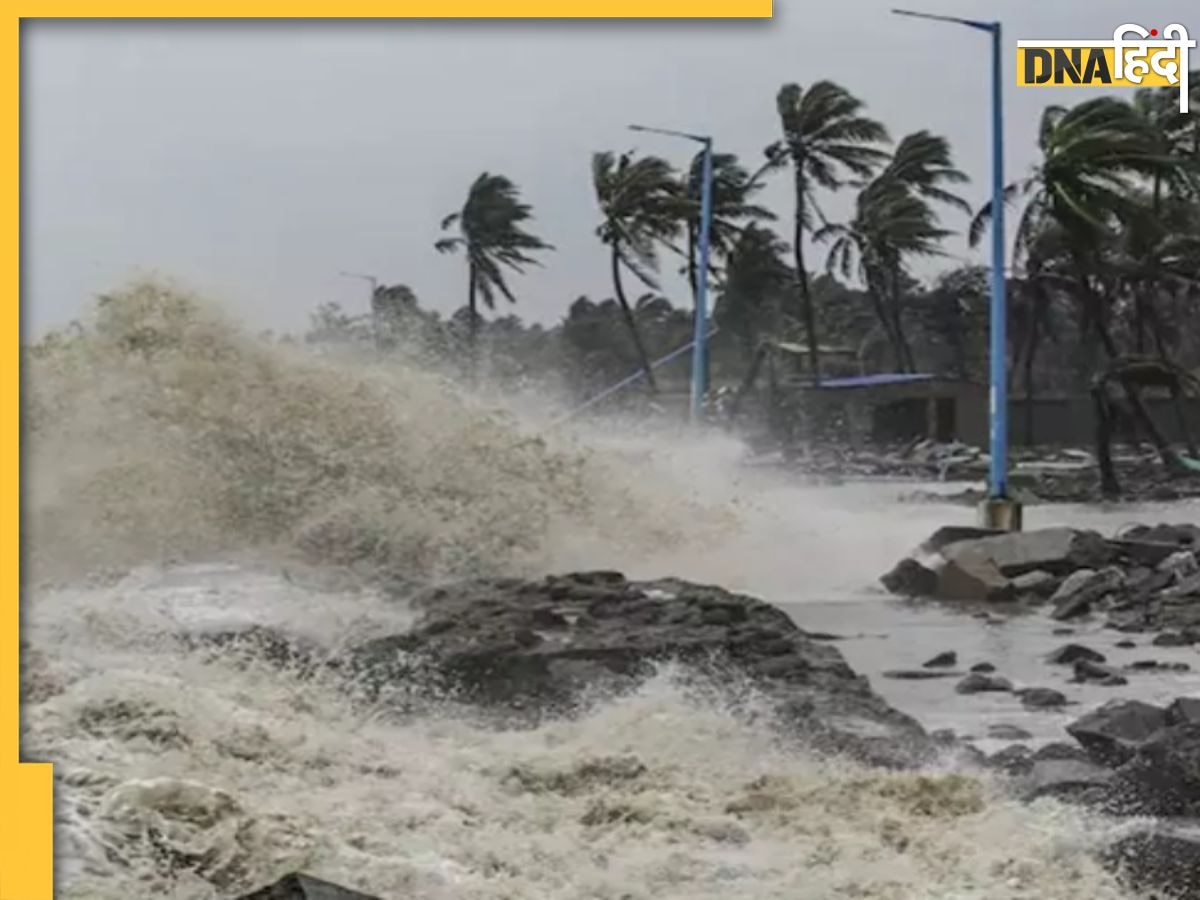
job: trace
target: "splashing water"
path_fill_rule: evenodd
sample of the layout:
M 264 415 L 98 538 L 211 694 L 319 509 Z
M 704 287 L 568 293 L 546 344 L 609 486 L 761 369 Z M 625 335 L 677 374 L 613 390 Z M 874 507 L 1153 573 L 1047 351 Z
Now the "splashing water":
M 324 650 L 408 627 L 410 612 L 360 575 L 421 581 L 457 574 L 545 572 L 592 564 L 703 579 L 792 600 L 862 589 L 886 558 L 914 543 L 910 511 L 883 514 L 877 494 L 777 489 L 769 479 L 728 476 L 729 444 L 676 445 L 533 438 L 515 421 L 480 409 L 451 386 L 419 371 L 332 363 L 250 339 L 190 295 L 145 283 L 108 299 L 82 333 L 36 349 L 27 368 L 26 485 L 33 577 L 24 599 L 24 756 L 57 763 L 59 896 L 71 898 L 227 898 L 298 868 L 387 898 L 601 900 L 771 900 L 1114 900 L 1127 897 L 1089 855 L 1112 827 L 1055 804 L 1017 805 L 986 780 L 962 773 L 883 774 L 778 745 L 766 723 L 698 698 L 694 677 L 668 667 L 634 695 L 599 705 L 583 716 L 522 731 L 496 731 L 446 708 L 418 719 L 351 703 L 336 683 L 278 670 L 225 651 L 186 649 L 178 635 L 215 627 L 280 626 Z M 873 549 L 847 542 L 846 529 L 859 529 Z

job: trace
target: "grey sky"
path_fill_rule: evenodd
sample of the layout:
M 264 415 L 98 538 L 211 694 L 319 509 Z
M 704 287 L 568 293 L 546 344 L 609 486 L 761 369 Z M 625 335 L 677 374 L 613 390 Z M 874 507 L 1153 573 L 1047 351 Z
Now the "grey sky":
M 719 147 L 757 165 L 777 129 L 773 96 L 784 81 L 836 80 L 860 95 L 896 137 L 923 127 L 950 137 L 959 163 L 975 180 L 968 190 L 974 203 L 988 192 L 987 36 L 967 29 L 891 17 L 892 0 L 846 0 L 819 4 L 776 1 L 776 19 L 758 22 L 502 22 L 106 23 L 37 21 L 23 27 L 23 185 L 26 334 L 76 317 L 97 293 L 138 272 L 160 271 L 204 291 L 255 326 L 299 329 L 318 302 L 335 299 L 356 312 L 366 308 L 366 285 L 336 275 L 344 268 L 411 285 L 423 303 L 447 312 L 464 302 L 463 261 L 433 251 L 440 217 L 460 206 L 470 181 L 484 169 L 513 177 L 535 209 L 537 232 L 559 247 L 542 269 L 515 281 L 520 314 L 553 322 L 579 294 L 609 296 L 607 258 L 594 236 L 597 212 L 590 182 L 591 152 L 635 148 L 685 164 L 693 148 L 685 143 L 625 131 L 631 121 L 714 134 Z M 1157 28 L 1178 21 L 1200 32 L 1191 2 L 907 0 L 923 10 L 1005 20 L 1009 83 L 1016 39 L 1105 37 L 1127 20 Z M 1023 89 L 1007 88 L 1007 165 L 1010 178 L 1033 163 L 1036 120 L 1043 105 L 1094 96 L 1079 89 Z M 792 213 L 787 179 L 778 175 L 763 197 L 782 220 Z M 677 303 L 688 302 L 680 279 L 668 277 L 664 290 Z

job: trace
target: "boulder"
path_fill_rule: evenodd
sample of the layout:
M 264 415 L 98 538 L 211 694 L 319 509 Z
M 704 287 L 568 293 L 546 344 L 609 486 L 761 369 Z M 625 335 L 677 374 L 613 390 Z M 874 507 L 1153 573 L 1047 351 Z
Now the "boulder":
M 1034 761 L 1049 760 L 1064 760 L 1085 761 L 1089 759 L 1086 753 L 1078 746 L 1062 742 L 1052 742 L 1041 747 L 1033 754 Z
M 905 557 L 893 569 L 881 577 L 880 581 L 889 592 L 897 595 L 909 597 L 922 597 L 931 596 L 936 593 L 938 584 L 938 573 L 914 559 Z
M 1052 797 L 1061 801 L 1088 804 L 1098 804 L 1103 802 L 1108 788 L 1114 777 L 1112 770 L 1085 760 L 1069 759 L 1039 758 L 1035 755 L 1027 772 L 1021 782 L 1020 792 L 1028 802 L 1043 797 Z
M 998 769 L 1012 775 L 1027 773 L 1032 769 L 1033 765 L 1030 751 L 1024 744 L 1013 744 L 986 758 L 985 765 L 990 768 Z
M 1015 741 L 1021 741 L 1030 739 L 1034 736 L 1024 729 L 1010 724 L 1002 723 L 989 726 L 987 735 L 989 739 Z
M 957 693 L 966 695 L 984 692 L 1011 692 L 1014 686 L 1008 679 L 998 676 L 977 672 L 971 672 L 957 684 L 955 689 Z
M 947 651 L 937 655 L 923 664 L 923 668 L 951 668 L 957 665 L 957 654 L 953 651 Z
M 1121 686 L 1127 684 L 1127 679 L 1114 669 L 1087 659 L 1081 659 L 1074 664 L 1074 676 L 1072 680 L 1076 683 L 1092 683 L 1104 686 Z
M 1117 871 L 1128 887 L 1142 896 L 1187 900 L 1200 896 L 1200 840 L 1197 836 L 1157 829 L 1126 836 L 1105 850 L 1104 857 L 1108 865 Z
M 1164 647 L 1177 647 L 1190 646 L 1196 643 L 1200 642 L 1200 635 L 1194 631 L 1186 630 L 1182 632 L 1164 632 L 1155 636 L 1151 642 L 1153 646 Z
M 1052 615 L 1054 619 L 1061 621 L 1085 614 L 1091 610 L 1093 604 L 1122 587 L 1125 579 L 1123 571 L 1115 567 L 1107 567 L 1098 571 L 1082 570 L 1067 578 L 1049 600 L 1055 606 Z
M 970 672 L 977 673 L 992 673 L 996 671 L 996 666 L 989 662 L 981 662 L 970 667 Z
M 1195 552 L 1188 550 L 1179 550 L 1172 553 L 1162 560 L 1156 567 L 1158 571 L 1171 574 L 1177 581 L 1181 581 L 1200 572 L 1200 567 Z
M 1107 765 L 1119 765 L 1133 758 L 1139 746 L 1166 725 L 1166 712 L 1162 708 L 1138 701 L 1113 700 L 1067 726 L 1067 731 L 1095 761 Z
M 1106 657 L 1097 651 L 1080 644 L 1067 644 L 1058 648 L 1047 656 L 1047 662 L 1054 664 L 1072 665 L 1081 660 L 1087 660 L 1098 663 L 1106 663 Z
M 1065 695 L 1056 690 L 1048 688 L 1029 688 L 1019 692 L 1023 706 L 1032 709 L 1048 709 L 1059 708 L 1067 704 L 1067 699 Z
M 1043 570 L 1037 569 L 1018 576 L 1012 579 L 1013 588 L 1019 595 L 1032 597 L 1040 599 L 1049 597 L 1054 593 L 1060 583 L 1060 579 L 1052 574 Z
M 290 874 L 270 885 L 240 896 L 237 900 L 381 900 L 381 898 L 343 887 L 302 874 Z
M 970 546 L 979 550 L 992 560 L 1003 575 L 1011 579 L 1038 569 L 1053 575 L 1063 576 L 1082 568 L 1099 568 L 1109 563 L 1114 557 L 1113 551 L 1098 533 L 1062 527 L 1009 533 L 982 538 L 969 542 Z M 953 545 L 960 548 L 964 544 Z
M 1001 572 L 990 556 L 973 542 L 955 544 L 945 549 L 946 561 L 939 571 L 935 595 L 940 599 L 994 602 L 1008 602 L 1016 599 L 1016 592 L 1011 583 Z
M 756 685 L 776 708 L 777 718 L 790 733 L 823 750 L 846 753 L 882 765 L 902 766 L 931 757 L 937 749 L 917 722 L 887 705 L 849 666 L 836 646 L 813 640 L 781 610 L 755 598 L 681 580 L 629 581 L 616 572 L 559 575 L 539 581 L 477 580 L 445 586 L 413 601 L 420 614 L 410 631 L 360 644 L 347 652 L 345 666 L 369 696 L 420 688 L 435 696 L 450 692 L 456 699 L 510 720 L 573 714 L 582 700 L 633 690 L 665 662 L 679 662 L 723 685 L 731 673 Z
M 1200 724 L 1200 698 L 1194 697 L 1180 697 L 1173 701 L 1166 709 L 1166 724 L 1170 726 L 1182 724 Z
M 955 677 L 961 677 L 962 673 L 957 671 L 937 669 L 920 669 L 916 670 L 886 670 L 880 676 L 892 680 L 928 680 Z

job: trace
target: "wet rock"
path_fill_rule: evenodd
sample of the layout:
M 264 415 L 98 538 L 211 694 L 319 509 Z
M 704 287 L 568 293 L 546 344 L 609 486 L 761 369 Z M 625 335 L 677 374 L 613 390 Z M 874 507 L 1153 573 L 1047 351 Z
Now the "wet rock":
M 1008 679 L 998 676 L 976 672 L 972 672 L 956 685 L 955 689 L 956 693 L 967 695 L 985 692 L 1011 692 L 1014 686 Z
M 1055 742 L 1041 746 L 1033 755 L 1034 761 L 1049 760 L 1064 760 L 1085 761 L 1089 759 L 1088 755 L 1078 746 L 1061 742 Z
M 1029 688 L 1019 692 L 1023 706 L 1032 709 L 1043 709 L 1058 708 L 1067 705 L 1067 698 L 1061 692 L 1047 688 Z
M 996 671 L 996 666 L 989 662 L 982 662 L 972 666 L 969 672 L 976 673 L 992 673 Z
M 634 690 L 664 662 L 680 663 L 719 685 L 729 682 L 731 673 L 756 685 L 776 707 L 776 719 L 786 731 L 821 750 L 845 753 L 877 764 L 901 766 L 932 756 L 936 749 L 916 720 L 888 706 L 848 664 L 835 646 L 811 639 L 784 611 L 749 596 L 675 579 L 641 582 L 619 579 L 616 573 L 553 576 L 539 581 L 477 580 L 442 586 L 438 600 L 421 605 L 419 617 L 410 631 L 360 644 L 345 653 L 344 666 L 369 697 L 420 690 L 435 697 L 449 691 L 459 700 L 504 719 L 531 720 L 576 712 L 580 702 Z M 565 624 L 555 629 L 538 626 L 550 613 Z
M 939 528 L 921 545 L 920 549 L 923 553 L 930 554 L 940 553 L 947 546 L 964 542 L 1001 535 L 1004 531 L 967 526 L 944 526 Z
M 1067 726 L 1067 731 L 1095 761 L 1105 765 L 1119 765 L 1134 757 L 1138 747 L 1166 724 L 1166 713 L 1164 709 L 1139 701 L 1113 700 Z
M 1187 663 L 1177 662 L 1161 662 L 1154 660 L 1140 660 L 1132 663 L 1125 668 L 1131 671 L 1160 671 L 1183 672 L 1189 671 L 1190 667 Z
M 1052 630 L 1052 634 L 1055 636 L 1067 636 L 1075 634 L 1075 629 L 1068 627 L 1057 627 Z
M 1094 604 L 1120 588 L 1124 582 L 1124 574 L 1118 567 L 1108 567 L 1098 571 L 1081 570 L 1065 580 L 1049 601 L 1055 606 L 1051 617 L 1060 621 L 1071 619 L 1089 612 Z
M 1021 793 L 1028 802 L 1044 797 L 1052 797 L 1061 801 L 1086 804 L 1099 804 L 1103 801 L 1114 776 L 1111 770 L 1085 760 L 1071 759 L 1033 758 L 1021 785 Z
M 237 900 L 381 900 L 381 898 L 344 887 L 303 874 L 290 874 L 270 885 L 240 896 Z
M 1182 724 L 1200 724 L 1200 698 L 1194 697 L 1180 697 L 1173 701 L 1166 709 L 1166 725 L 1171 726 Z
M 956 652 L 952 651 L 948 651 L 939 654 L 923 664 L 923 668 L 951 668 L 957 665 L 958 660 Z
M 1171 574 L 1177 581 L 1181 581 L 1200 572 L 1200 564 L 1194 551 L 1180 550 L 1172 553 L 1160 562 L 1156 567 L 1157 571 Z
M 1013 775 L 1027 773 L 1033 768 L 1032 755 L 1028 747 L 1020 744 L 1013 744 L 987 758 L 985 765 Z
M 893 569 L 881 577 L 880 581 L 889 592 L 897 595 L 909 597 L 922 597 L 931 596 L 936 593 L 938 584 L 938 573 L 911 558 L 904 558 Z
M 1058 648 L 1047 656 L 1047 663 L 1071 665 L 1081 660 L 1086 660 L 1098 663 L 1103 663 L 1107 660 L 1104 655 L 1088 647 L 1078 644 L 1067 644 Z
M 1123 540 L 1136 542 L 1169 545 L 1176 549 L 1187 549 L 1200 548 L 1200 526 L 1192 524 L 1159 524 L 1154 526 L 1135 526 L 1124 533 Z
M 1013 588 L 1020 596 L 1031 596 L 1037 598 L 1047 598 L 1054 593 L 1060 582 L 1059 578 L 1048 572 L 1038 569 L 1023 574 L 1012 579 Z
M 1151 642 L 1153 646 L 1164 647 L 1175 647 L 1190 646 L 1200 641 L 1200 635 L 1193 631 L 1185 631 L 1180 633 L 1170 632 L 1166 632 L 1156 635 Z
M 882 677 L 892 680 L 928 680 L 962 676 L 961 672 L 941 670 L 918 669 L 920 670 L 889 670 L 882 673 Z
M 1081 659 L 1074 664 L 1074 676 L 1073 681 L 1077 683 L 1092 683 L 1104 686 L 1121 686 L 1128 683 L 1126 678 L 1110 667 L 1085 659 Z
M 1118 872 L 1124 882 L 1140 896 L 1152 896 L 1174 900 L 1189 900 L 1200 895 L 1200 839 L 1193 835 L 1173 834 L 1165 830 L 1155 830 L 1127 836 L 1111 846 L 1104 853 L 1105 862 Z
M 945 550 L 946 562 L 938 573 L 938 581 L 935 596 L 945 600 L 983 601 L 992 603 L 1009 602 L 1016 599 L 1015 589 L 986 552 L 977 548 L 974 543 L 952 545 Z
M 988 730 L 988 738 L 999 740 L 1019 741 L 1031 739 L 1034 736 L 1029 732 L 1017 726 L 1002 723 L 990 726 Z
M 1055 575 L 1066 575 L 1080 568 L 1098 568 L 1107 564 L 1113 557 L 1113 552 L 1101 536 L 1094 532 L 1065 528 L 1049 528 L 1031 531 L 1007 533 L 971 541 L 970 546 L 980 549 L 1006 577 L 1013 578 L 1034 571 L 1040 570 Z
M 1122 649 L 1129 649 L 1136 648 L 1137 644 L 1133 641 L 1128 639 L 1124 639 L 1116 643 L 1115 646 Z

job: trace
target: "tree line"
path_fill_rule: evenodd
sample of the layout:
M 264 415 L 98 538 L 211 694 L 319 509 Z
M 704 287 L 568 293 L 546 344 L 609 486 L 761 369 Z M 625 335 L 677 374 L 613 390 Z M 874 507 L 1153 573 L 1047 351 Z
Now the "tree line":
M 973 205 L 947 139 L 921 129 L 894 139 L 859 98 L 835 83 L 820 80 L 807 88 L 788 83 L 777 94 L 779 134 L 754 167 L 725 152 L 714 155 L 710 271 L 714 297 L 713 320 L 723 333 L 713 345 L 714 378 L 742 373 L 765 343 L 800 345 L 805 376 L 820 379 L 829 347 L 853 349 L 854 365 L 900 371 L 932 370 L 966 378 L 981 377 L 986 353 L 987 268 L 952 264 L 928 286 L 912 276 L 915 260 L 954 257 L 954 247 L 976 246 L 990 224 L 991 204 Z M 1125 97 L 1099 96 L 1069 107 L 1048 106 L 1040 122 L 1036 164 L 1004 191 L 1017 219 L 1008 272 L 1010 379 L 1030 398 L 1041 390 L 1084 390 L 1121 361 L 1152 358 L 1185 370 L 1200 364 L 1200 329 L 1196 328 L 1200 278 L 1200 118 L 1179 112 L 1176 88 L 1150 88 Z M 658 156 L 597 152 L 590 167 L 597 205 L 596 238 L 609 257 L 613 297 L 596 302 L 580 296 L 554 328 L 526 327 L 512 315 L 486 320 L 480 310 L 518 302 L 514 280 L 555 250 L 536 230 L 533 211 L 510 178 L 485 171 L 470 186 L 463 206 L 445 217 L 437 251 L 460 254 L 466 265 L 466 305 L 442 326 L 442 340 L 460 343 L 462 356 L 474 366 L 485 338 L 494 355 L 506 343 L 523 359 L 617 378 L 639 368 L 651 394 L 659 388 L 650 360 L 690 339 L 690 312 L 675 309 L 657 293 L 664 258 L 677 260 L 695 294 L 697 282 L 701 155 L 681 172 Z M 405 287 L 377 291 L 374 331 L 411 321 L 417 301 Z M 767 178 L 789 177 L 794 192 L 786 240 L 779 217 L 756 200 Z M 830 195 L 852 191 L 851 214 L 842 222 L 825 214 Z M 313 332 L 327 329 L 338 311 L 326 307 Z M 1137 417 L 1137 387 L 1126 391 Z

